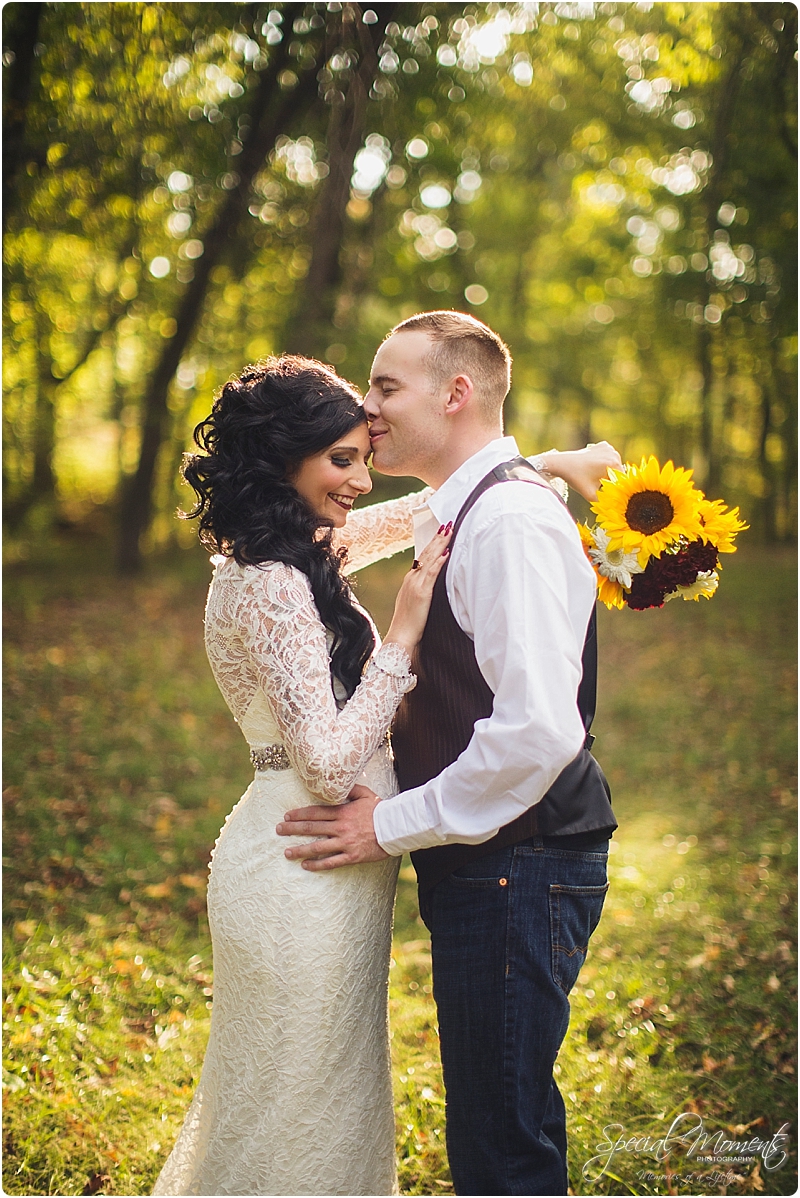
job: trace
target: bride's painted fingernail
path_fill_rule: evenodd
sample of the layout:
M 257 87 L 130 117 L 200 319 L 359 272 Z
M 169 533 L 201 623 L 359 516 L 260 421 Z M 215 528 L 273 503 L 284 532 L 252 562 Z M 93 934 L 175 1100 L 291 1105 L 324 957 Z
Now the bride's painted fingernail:
M 438 530 L 438 534 L 442 534 L 445 529 L 445 525 L 441 523 Z

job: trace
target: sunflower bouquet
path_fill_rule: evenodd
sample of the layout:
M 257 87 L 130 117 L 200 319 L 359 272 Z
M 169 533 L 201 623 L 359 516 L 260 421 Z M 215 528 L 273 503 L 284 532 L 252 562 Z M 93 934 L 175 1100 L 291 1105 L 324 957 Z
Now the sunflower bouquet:
M 739 508 L 729 510 L 721 500 L 709 501 L 691 481 L 691 472 L 667 462 L 662 468 L 653 456 L 642 460 L 640 466 L 626 464 L 621 471 L 609 470 L 609 477 L 601 482 L 596 501 L 591 505 L 597 521 L 593 528 L 579 524 L 581 539 L 598 578 L 598 597 L 608 608 L 627 606 L 637 610 L 659 607 L 672 598 L 698 600 L 701 595 L 711 599 L 718 586 L 719 553 L 735 552 L 734 537 L 749 526 L 739 519 Z

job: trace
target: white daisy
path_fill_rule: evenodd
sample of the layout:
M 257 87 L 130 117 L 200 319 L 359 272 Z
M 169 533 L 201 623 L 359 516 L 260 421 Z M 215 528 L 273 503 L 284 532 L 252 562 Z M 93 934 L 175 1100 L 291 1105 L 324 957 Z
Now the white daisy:
M 632 575 L 644 572 L 644 567 L 639 564 L 638 551 L 626 552 L 622 549 L 615 549 L 609 553 L 607 549 L 610 538 L 608 533 L 598 525 L 592 531 L 596 547 L 587 547 L 588 555 L 600 574 L 620 584 L 626 589 L 631 589 Z
M 675 591 L 668 593 L 665 597 L 665 602 L 678 597 L 688 600 L 698 601 L 701 595 L 709 599 L 714 595 L 719 583 L 719 577 L 717 571 L 700 571 L 694 583 L 689 586 L 679 586 Z

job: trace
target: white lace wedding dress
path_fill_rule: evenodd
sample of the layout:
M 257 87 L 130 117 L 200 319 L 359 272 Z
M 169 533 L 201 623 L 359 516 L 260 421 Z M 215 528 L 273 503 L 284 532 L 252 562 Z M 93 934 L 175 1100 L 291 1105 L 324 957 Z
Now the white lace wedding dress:
M 241 568 L 233 559 L 217 557 L 206 610 L 206 646 L 215 678 L 250 747 L 264 751 L 279 768 L 257 769 L 253 782 L 226 820 L 213 852 L 207 907 L 213 940 L 214 998 L 210 1037 L 201 1077 L 179 1137 L 157 1180 L 154 1195 L 380 1195 L 397 1193 L 387 1017 L 388 966 L 398 858 L 325 872 L 309 872 L 283 856 L 288 842 L 274 832 L 285 811 L 319 802 L 341 803 L 356 781 L 364 781 L 384 798 L 397 792 L 386 732 L 402 695 L 415 684 L 406 653 L 394 644 L 377 648 L 349 702 L 333 695 L 329 665 L 329 638 L 317 612 L 306 575 L 280 562 Z M 412 542 L 411 513 L 425 492 L 353 512 L 337 541 L 348 545 L 348 573 L 408 546 Z

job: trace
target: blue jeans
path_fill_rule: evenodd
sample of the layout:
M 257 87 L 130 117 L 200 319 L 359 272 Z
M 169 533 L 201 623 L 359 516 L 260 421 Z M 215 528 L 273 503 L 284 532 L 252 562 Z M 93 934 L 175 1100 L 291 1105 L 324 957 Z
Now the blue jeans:
M 570 1021 L 568 996 L 585 958 L 589 939 L 599 920 L 607 887 L 607 841 L 587 850 L 545 847 L 540 837 L 497 851 L 456 871 L 421 899 L 421 914 L 431 933 L 434 993 L 437 1005 L 446 1099 L 448 1157 L 457 1195 L 563 1195 L 567 1193 L 566 1107 L 553 1077 L 553 1065 Z

